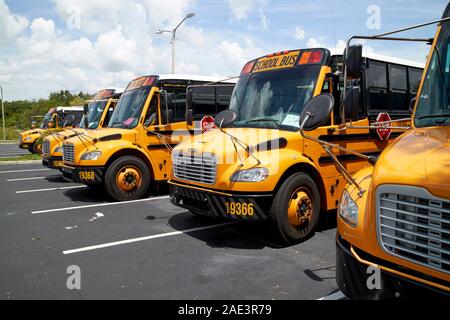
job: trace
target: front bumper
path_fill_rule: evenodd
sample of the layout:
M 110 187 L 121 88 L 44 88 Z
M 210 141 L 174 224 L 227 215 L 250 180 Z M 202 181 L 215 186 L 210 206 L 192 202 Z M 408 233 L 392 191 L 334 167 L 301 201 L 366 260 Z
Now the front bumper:
M 60 169 L 64 177 L 76 183 L 82 183 L 88 185 L 98 185 L 102 184 L 103 180 L 103 176 L 104 168 L 102 167 L 74 167 L 63 165 Z
M 341 291 L 349 298 L 355 300 L 389 300 L 398 299 L 405 300 L 409 299 L 444 300 L 448 301 L 450 297 L 450 293 L 392 273 L 380 270 L 380 285 L 381 289 L 376 289 L 370 290 L 367 284 L 373 284 L 373 280 L 374 272 L 369 272 L 367 265 L 359 262 L 355 257 L 350 250 L 350 244 L 343 239 L 338 234 L 336 240 L 336 281 Z M 393 269 L 409 274 L 415 271 L 408 271 L 401 267 L 392 265 L 391 263 L 378 259 L 358 250 L 363 255 L 372 262 L 382 266 L 388 266 Z M 421 278 L 428 277 L 425 275 L 418 275 L 416 271 L 414 276 Z
M 263 221 L 268 219 L 269 213 L 273 198 L 272 194 L 244 194 L 238 193 L 228 194 L 224 192 L 192 187 L 173 181 L 169 181 L 170 187 L 170 198 L 172 203 L 177 206 L 181 207 L 199 214 L 219 218 L 225 218 L 230 220 Z M 229 208 L 234 206 L 234 209 Z
M 42 161 L 43 166 L 53 169 L 61 169 L 61 168 L 63 165 L 64 164 L 61 156 L 43 156 Z
M 19 147 L 20 149 L 24 149 L 29 150 L 29 147 L 33 145 L 33 143 L 29 142 L 21 142 L 20 144 L 19 142 Z

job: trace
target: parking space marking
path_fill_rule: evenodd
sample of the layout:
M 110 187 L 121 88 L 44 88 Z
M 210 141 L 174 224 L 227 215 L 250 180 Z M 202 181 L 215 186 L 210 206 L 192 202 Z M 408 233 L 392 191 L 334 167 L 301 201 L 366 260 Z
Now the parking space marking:
M 89 208 L 102 207 L 108 206 L 123 205 L 133 203 L 152 201 L 167 199 L 169 199 L 169 196 L 163 196 L 161 197 L 155 197 L 143 199 L 128 201 L 119 202 L 107 203 L 102 203 L 90 205 L 87 205 L 71 207 L 52 209 L 36 211 L 31 212 L 32 215 L 47 213 L 58 212 L 74 210 L 81 209 Z
M 339 291 L 327 296 L 316 300 L 323 300 L 321 301 L 328 300 L 341 300 L 346 299 L 346 296 L 342 293 L 344 292 Z
M 200 231 L 227 226 L 236 222 L 227 222 L 225 223 L 217 224 L 208 226 L 193 228 L 184 230 L 154 235 L 143 237 L 125 240 L 108 243 L 97 245 L 81 248 L 70 250 L 63 251 L 63 255 L 69 255 L 71 254 L 100 249 L 132 243 L 145 241 L 154 239 L 167 237 L 190 233 Z
M 49 177 L 33 177 L 31 178 L 26 178 L 10 179 L 6 180 L 6 182 L 13 182 L 24 181 L 35 180 L 39 180 L 44 179 Z
M 4 171 L 0 171 L 0 174 L 15 173 L 28 172 L 45 171 L 49 171 L 53 169 L 28 169 L 26 170 L 20 170 Z
M 32 190 L 16 191 L 16 194 L 32 193 L 39 192 L 56 191 L 63 190 L 78 189 L 83 188 L 87 188 L 87 186 L 71 186 L 69 187 L 58 187 L 54 188 L 38 189 Z

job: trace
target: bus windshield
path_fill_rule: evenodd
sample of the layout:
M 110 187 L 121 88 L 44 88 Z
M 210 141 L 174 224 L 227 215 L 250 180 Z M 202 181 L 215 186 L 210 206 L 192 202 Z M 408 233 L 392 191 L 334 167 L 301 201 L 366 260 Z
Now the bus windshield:
M 133 129 L 137 126 L 146 100 L 150 91 L 151 87 L 147 86 L 132 90 L 127 91 L 121 96 L 120 100 L 111 117 L 108 127 L 113 128 Z
M 88 129 L 93 130 L 97 129 L 100 121 L 105 107 L 107 103 L 107 101 L 94 101 L 89 104 L 89 110 L 87 119 L 88 125 Z M 86 116 L 84 115 L 81 121 L 80 126 L 81 128 L 85 128 L 85 118 Z
M 238 115 L 238 119 L 234 124 L 235 127 L 269 128 L 296 131 L 299 129 L 299 117 L 305 105 L 309 100 L 313 94 L 320 69 L 319 65 L 296 68 L 250 74 L 241 78 L 237 84 L 230 103 L 230 109 L 236 111 Z
M 53 112 L 48 112 L 45 116 L 41 124 L 40 128 L 42 129 L 46 129 L 48 126 L 48 124 L 51 120 L 52 122 Z
M 450 22 L 443 22 L 442 30 L 432 57 L 421 93 L 419 98 L 414 121 L 416 127 L 445 126 L 450 125 L 450 37 Z

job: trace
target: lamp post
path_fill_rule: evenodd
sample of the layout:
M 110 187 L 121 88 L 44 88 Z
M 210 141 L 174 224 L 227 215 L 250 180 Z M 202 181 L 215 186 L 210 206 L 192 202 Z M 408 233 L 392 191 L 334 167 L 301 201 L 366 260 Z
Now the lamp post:
M 4 107 L 3 94 L 3 89 L 1 85 L 0 84 L 1 98 L 1 102 L 2 114 L 2 118 L 3 134 L 3 140 L 7 141 L 6 140 L 5 120 Z
M 195 13 L 188 13 L 183 19 L 173 30 L 161 30 L 161 29 L 156 32 L 156 34 L 171 33 L 172 35 L 171 39 L 172 51 L 172 74 L 176 73 L 175 72 L 176 67 L 175 62 L 175 50 L 176 32 L 177 30 L 186 20 L 191 18 L 195 16 L 197 14 Z

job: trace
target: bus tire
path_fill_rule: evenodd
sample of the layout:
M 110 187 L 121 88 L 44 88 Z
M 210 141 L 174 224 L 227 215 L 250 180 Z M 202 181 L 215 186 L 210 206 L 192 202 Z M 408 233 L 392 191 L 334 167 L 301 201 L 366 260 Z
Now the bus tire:
M 271 227 L 277 240 L 279 240 L 284 244 L 289 245 L 301 242 L 313 235 L 318 223 L 320 214 L 320 195 L 315 182 L 310 176 L 304 173 L 296 173 L 285 180 L 276 194 L 270 211 Z
M 128 201 L 142 198 L 147 192 L 151 181 L 150 174 L 148 167 L 144 161 L 134 156 L 124 156 L 114 161 L 108 168 L 105 174 L 104 187 L 108 195 L 116 201 Z
M 35 144 L 34 142 L 33 149 L 33 154 L 42 155 L 42 153 L 41 144 L 40 144 L 36 142 Z
M 35 144 L 28 146 L 28 151 L 32 154 L 36 154 L 35 149 L 34 151 L 35 145 Z

